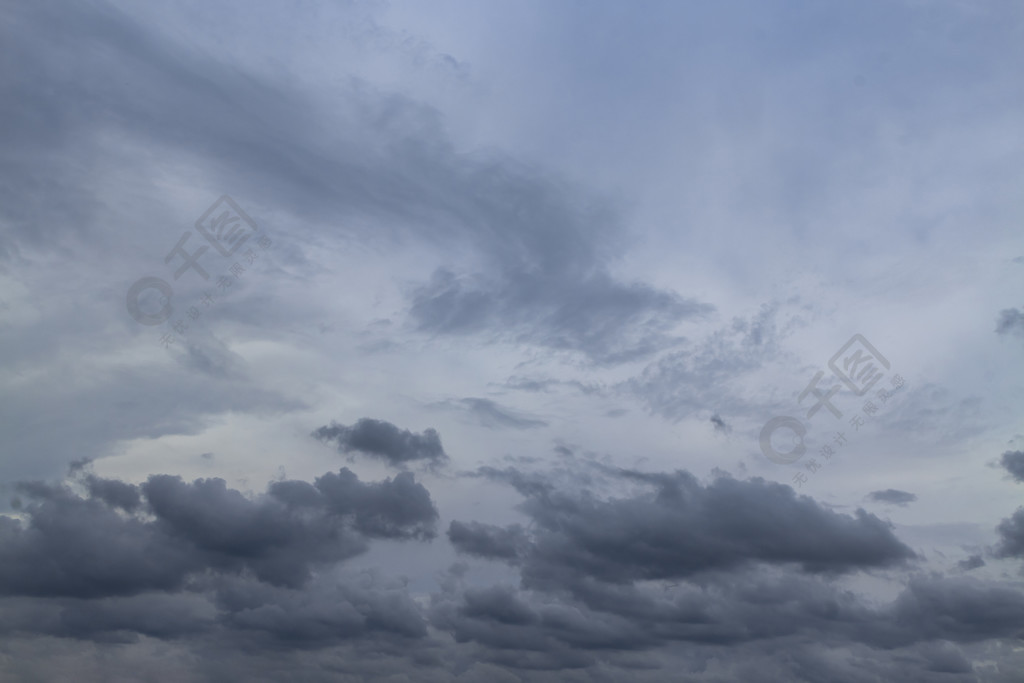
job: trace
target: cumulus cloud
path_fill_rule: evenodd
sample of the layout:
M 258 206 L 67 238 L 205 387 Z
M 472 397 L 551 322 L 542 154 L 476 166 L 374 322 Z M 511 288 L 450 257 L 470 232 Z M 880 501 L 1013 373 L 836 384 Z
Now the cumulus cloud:
M 0 610 L 5 615 L 0 634 L 7 638 L 38 635 L 103 644 L 182 643 L 196 656 L 209 647 L 229 658 L 259 651 L 289 653 L 360 644 L 379 652 L 404 649 L 403 642 L 424 640 L 428 634 L 424 613 L 403 584 L 367 573 L 338 573 L 348 560 L 367 552 L 373 540 L 432 540 L 438 515 L 428 492 L 409 472 L 376 482 L 364 482 L 348 469 L 327 473 L 311 481 L 281 480 L 271 482 L 263 494 L 247 495 L 214 478 L 188 482 L 171 475 L 152 475 L 139 485 L 94 475 L 79 469 L 75 479 L 60 485 L 32 482 L 19 484 L 20 519 L 0 515 Z M 241 671 L 250 664 L 238 661 L 232 670 Z
M 513 525 L 507 528 L 475 522 L 461 522 L 455 519 L 450 525 L 447 535 L 450 541 L 457 550 L 467 554 L 489 559 L 501 559 L 511 561 L 517 560 L 528 545 L 528 537 L 521 525 Z
M 901 566 L 915 556 L 882 521 L 861 511 L 849 516 L 836 513 L 783 487 L 758 480 L 738 481 L 724 476 L 703 486 L 687 473 L 643 473 L 631 470 L 604 470 L 614 480 L 640 483 L 643 490 L 619 497 L 601 498 L 588 489 L 576 491 L 514 469 L 485 473 L 516 488 L 525 500 L 519 508 L 531 518 L 530 528 L 455 521 L 449 526 L 449 540 L 464 555 L 497 561 L 517 569 L 520 585 L 450 586 L 433 601 L 431 622 L 472 646 L 481 660 L 522 670 L 589 670 L 603 663 L 629 668 L 628 652 L 643 652 L 649 665 L 685 642 L 693 651 L 728 646 L 733 662 L 721 675 L 734 676 L 766 667 L 776 675 L 805 681 L 807 665 L 836 680 L 856 680 L 856 669 L 810 656 L 809 643 L 859 652 L 859 665 L 925 682 L 934 672 L 970 676 L 976 671 L 961 649 L 976 643 L 1023 639 L 1024 596 L 1014 584 L 912 575 L 894 601 L 878 605 L 840 586 L 837 574 Z M 694 662 L 675 662 L 701 680 L 718 680 L 706 668 Z M 766 652 L 781 646 L 804 664 L 773 662 Z
M 362 418 L 353 425 L 348 426 L 333 422 L 314 431 L 312 436 L 325 442 L 334 443 L 340 453 L 359 452 L 382 460 L 393 466 L 401 466 L 414 461 L 424 460 L 430 463 L 439 463 L 448 459 L 436 430 L 429 428 L 419 434 L 400 428 L 389 422 L 367 418 Z
M 1014 514 L 1000 522 L 996 529 L 1000 539 L 996 550 L 999 557 L 1017 557 L 1024 558 L 1024 507 L 1017 509 Z
M 650 491 L 631 497 L 600 500 L 585 495 L 575 496 L 556 491 L 512 468 L 501 473 L 526 498 L 520 507 L 534 522 L 533 540 L 522 561 L 524 581 L 529 585 L 560 585 L 580 575 L 612 583 L 681 578 L 758 563 L 799 566 L 810 573 L 839 573 L 862 568 L 896 566 L 914 558 L 916 554 L 894 536 L 888 524 L 860 509 L 853 516 L 834 513 L 788 487 L 758 479 L 744 481 L 721 477 L 704 486 L 690 473 L 650 474 L 622 469 L 619 476 L 648 485 Z M 491 546 L 510 552 L 495 528 L 459 527 L 457 547 L 472 548 Z M 518 537 L 519 532 L 509 528 L 505 538 Z
M 190 578 L 208 572 L 236 575 L 250 573 L 261 581 L 280 586 L 299 586 L 309 579 L 315 567 L 339 562 L 365 552 L 369 538 L 432 539 L 438 514 L 426 489 L 407 472 L 380 482 L 364 483 L 348 469 L 318 477 L 314 482 L 290 481 L 273 482 L 264 494 L 252 499 L 215 478 L 188 482 L 170 475 L 151 475 L 141 486 L 90 476 L 86 479 L 88 495 L 77 494 L 70 487 L 27 482 L 19 485 L 25 522 L 0 516 L 0 546 L 4 559 L 0 564 L 0 593 L 15 596 L 98 598 L 182 589 Z
M 726 669 L 734 677 L 751 665 L 783 676 L 794 664 L 775 661 L 770 653 L 783 642 L 797 658 L 835 677 L 849 673 L 841 664 L 813 658 L 810 642 L 858 652 L 862 666 L 924 682 L 925 672 L 969 675 L 975 671 L 963 648 L 1023 638 L 1024 596 L 1014 584 L 912 575 L 894 601 L 879 604 L 840 586 L 840 575 L 904 567 L 916 556 L 881 520 L 862 511 L 841 515 L 779 484 L 721 476 L 704 484 L 687 472 L 649 472 L 598 466 L 586 477 L 565 480 L 514 468 L 481 471 L 478 475 L 511 485 L 521 495 L 530 526 L 452 520 L 446 537 L 460 554 L 509 566 L 519 583 L 468 583 L 468 567 L 455 568 L 426 601 L 414 597 L 406 583 L 371 573 L 338 572 L 376 540 L 432 540 L 438 515 L 426 490 L 408 472 L 377 482 L 364 482 L 346 468 L 311 480 L 278 480 L 259 495 L 246 495 L 213 478 L 187 482 L 171 475 L 152 475 L 137 485 L 76 470 L 76 479 L 63 485 L 20 484 L 23 520 L 0 517 L 0 607 L 6 616 L 2 634 L 34 634 L 106 644 L 179 643 L 193 653 L 211 647 L 230 659 L 246 652 L 264 652 L 232 665 L 237 672 L 254 665 L 253 657 L 310 652 L 306 666 L 327 651 L 358 653 L 350 673 L 363 676 L 419 670 L 423 680 L 442 680 L 473 660 L 531 680 L 604 670 L 634 672 L 660 682 L 669 671 L 689 670 L 702 681 L 710 652 L 727 645 L 735 658 Z M 620 493 L 600 495 L 578 483 L 601 479 Z M 388 654 L 385 660 L 364 659 L 370 650 Z
M 1024 482 L 1024 451 L 1007 451 L 1002 454 L 1000 464 L 1011 476 L 1016 482 Z
M 614 589 L 601 585 L 576 598 L 561 597 L 505 586 L 467 590 L 447 601 L 439 601 L 431 613 L 434 622 L 454 632 L 457 639 L 474 642 L 489 661 L 509 661 L 512 651 L 555 668 L 571 669 L 593 663 L 609 651 L 649 651 L 673 642 L 704 646 L 729 646 L 734 652 L 756 651 L 756 646 L 789 641 L 795 646 L 812 635 L 829 643 L 887 651 L 927 644 L 940 646 L 946 642 L 969 644 L 984 640 L 1022 637 L 1018 620 L 1024 608 L 1019 592 L 1008 586 L 995 587 L 965 580 L 912 580 L 893 602 L 877 608 L 827 583 L 805 577 L 779 577 L 768 574 L 743 572 L 714 580 L 702 587 L 688 584 L 667 592 L 646 590 L 635 587 Z
M 246 635 L 254 645 L 287 651 L 295 649 L 318 649 L 360 639 L 382 636 L 400 639 L 420 639 L 427 635 L 426 623 L 418 606 L 401 586 L 374 585 L 366 586 L 354 581 L 350 583 L 332 582 L 318 579 L 302 590 L 233 578 L 219 582 L 215 589 L 214 603 L 222 612 L 222 623 L 227 628 Z

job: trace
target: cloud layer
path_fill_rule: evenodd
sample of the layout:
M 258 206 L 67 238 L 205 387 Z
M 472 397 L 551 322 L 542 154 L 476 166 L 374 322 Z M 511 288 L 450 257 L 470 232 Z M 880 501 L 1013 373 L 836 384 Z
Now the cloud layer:
M 775 0 L 573 4 L 310 0 L 291 4 L 39 0 L 0 7 L 0 648 L 0 680 L 581 682 L 585 681 L 1018 682 L 1023 669 L 1024 443 L 1019 376 L 1024 271 L 1019 190 L 1024 179 L 1024 9 L 1012 3 L 894 0 L 833 4 Z M 856 342 L 888 371 L 870 390 L 847 380 L 836 352 Z M 208 218 L 246 229 L 246 243 L 232 252 Z

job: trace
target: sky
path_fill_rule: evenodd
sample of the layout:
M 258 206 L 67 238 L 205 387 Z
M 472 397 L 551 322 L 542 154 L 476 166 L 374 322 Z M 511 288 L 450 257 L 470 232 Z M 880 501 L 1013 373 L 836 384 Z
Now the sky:
M 153 3 L 42 0 L 0 7 L 0 679 L 15 681 L 444 681 L 502 683 L 564 681 L 1019 682 L 1024 659 L 1024 5 L 1010 0 L 628 2 L 511 0 L 225 2 L 214 0 Z

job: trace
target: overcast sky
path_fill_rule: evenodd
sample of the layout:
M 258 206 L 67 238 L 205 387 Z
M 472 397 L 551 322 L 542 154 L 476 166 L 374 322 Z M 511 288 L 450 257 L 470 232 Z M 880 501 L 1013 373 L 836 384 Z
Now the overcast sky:
M 201 0 L 158 3 L 34 0 L 0 8 L 0 679 L 15 681 L 595 681 L 1020 682 L 1024 653 L 1024 9 L 1016 0 L 625 2 L 546 0 L 240 3 Z

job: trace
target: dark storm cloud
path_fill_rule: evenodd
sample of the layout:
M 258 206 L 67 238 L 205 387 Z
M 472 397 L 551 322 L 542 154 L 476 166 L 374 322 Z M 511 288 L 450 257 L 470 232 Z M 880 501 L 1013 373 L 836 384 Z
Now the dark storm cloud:
M 301 590 L 270 585 L 238 578 L 231 578 L 220 582 L 215 591 L 215 604 L 222 610 L 220 622 L 232 631 L 250 634 L 253 644 L 287 649 L 296 648 L 306 649 L 319 648 L 358 638 L 376 635 L 415 639 L 426 636 L 426 624 L 420 611 L 407 592 L 398 587 L 363 585 L 319 580 Z
M 312 650 L 365 639 L 388 638 L 400 640 L 419 639 L 426 635 L 426 624 L 421 611 L 402 587 L 382 585 L 375 581 L 349 577 L 342 581 L 317 578 L 299 589 L 266 584 L 252 578 L 220 575 L 213 579 L 205 577 L 191 586 L 189 592 L 144 594 L 86 600 L 68 598 L 27 601 L 23 598 L 6 598 L 0 602 L 5 618 L 1 632 L 21 631 L 107 643 L 133 643 L 142 635 L 166 641 L 199 637 L 217 642 L 224 652 L 237 647 L 289 650 Z
M 90 496 L 105 503 L 112 508 L 119 508 L 127 512 L 133 512 L 141 505 L 142 497 L 138 487 L 118 480 L 101 478 L 91 474 L 86 476 L 85 481 Z
M 85 480 L 90 496 L 82 497 L 67 487 L 32 483 L 19 485 L 26 523 L 0 516 L 0 592 L 13 596 L 60 596 L 89 598 L 132 595 L 154 590 L 180 590 L 190 576 L 209 571 L 233 574 L 247 571 L 263 582 L 295 587 L 307 581 L 314 567 L 338 562 L 365 551 L 368 538 L 432 539 L 437 515 L 429 494 L 408 472 L 380 482 L 363 483 L 346 469 L 318 477 L 313 484 L 300 481 L 274 482 L 263 496 L 248 498 L 219 479 L 202 479 L 189 483 L 168 475 L 152 475 L 140 486 L 90 476 Z
M 868 497 L 871 501 L 904 506 L 917 500 L 917 495 L 908 492 L 892 489 L 888 489 L 871 492 Z
M 382 460 L 394 466 L 401 466 L 410 462 L 421 460 L 437 463 L 447 460 L 448 456 L 444 451 L 437 431 L 430 428 L 419 434 L 401 429 L 389 422 L 367 418 L 361 418 L 352 427 L 333 422 L 328 426 L 322 426 L 313 432 L 312 436 L 322 441 L 334 443 L 340 453 L 360 452 Z
M 451 587 L 435 598 L 429 617 L 435 626 L 451 633 L 457 642 L 475 645 L 479 659 L 520 671 L 589 669 L 632 652 L 645 652 L 650 663 L 678 642 L 700 649 L 727 646 L 737 665 L 729 676 L 703 678 L 704 667 L 694 663 L 694 680 L 856 680 L 864 666 L 883 678 L 902 675 L 908 680 L 929 681 L 936 672 L 970 678 L 973 668 L 958 646 L 1020 640 L 1024 635 L 1024 594 L 1016 584 L 918 576 L 910 579 L 894 601 L 875 605 L 836 584 L 836 573 L 898 567 L 916 556 L 880 519 L 862 512 L 841 516 L 787 487 L 758 480 L 742 481 L 722 477 L 702 486 L 689 473 L 645 473 L 597 466 L 600 475 L 642 487 L 620 497 L 598 496 L 579 484 L 564 487 L 557 478 L 511 468 L 480 473 L 513 486 L 527 499 L 518 508 L 532 519 L 529 529 L 453 521 L 448 538 L 465 555 L 501 561 L 520 572 L 520 586 Z M 813 647 L 859 651 L 858 665 L 848 667 L 810 653 Z M 762 679 L 757 670 L 782 646 L 798 661 L 773 662 Z
M 8 639 L 39 635 L 125 646 L 140 642 L 181 643 L 189 660 L 214 662 L 262 652 L 289 653 L 339 647 L 367 648 L 358 661 L 386 654 L 396 663 L 429 659 L 430 646 L 410 652 L 408 644 L 427 637 L 425 617 L 402 583 L 378 581 L 373 575 L 338 575 L 338 564 L 366 550 L 371 539 L 432 539 L 437 515 L 429 494 L 408 472 L 377 482 L 363 482 L 346 468 L 309 481 L 274 481 L 261 496 L 246 496 L 217 479 L 200 479 L 190 483 L 168 475 L 152 475 L 141 486 L 88 474 L 84 462 L 72 470 L 79 477 L 68 485 L 25 483 L 18 486 L 24 522 L 0 516 L 0 632 Z M 214 678 L 246 671 L 247 661 L 236 661 Z
M 472 521 L 466 523 L 455 520 L 451 522 L 447 534 L 449 539 L 458 551 L 483 558 L 513 561 L 519 558 L 528 545 L 528 537 L 523 528 L 517 524 L 506 528 Z
M 1024 558 L 1024 508 L 1018 508 L 1010 517 L 1001 521 L 996 529 L 1000 541 L 996 551 L 998 557 L 1017 557 Z
M 26 484 L 18 487 L 19 494 L 30 501 L 22 507 L 28 522 L 24 525 L 6 515 L 0 518 L 0 590 L 7 595 L 95 597 L 133 594 L 149 590 L 174 590 L 180 588 L 187 574 L 202 569 L 202 564 L 187 541 L 163 536 L 151 524 L 140 519 L 123 517 L 101 499 L 81 498 L 64 487 L 52 487 L 39 484 Z
M 437 601 L 430 612 L 435 625 L 453 633 L 458 641 L 478 644 L 483 658 L 508 665 L 515 660 L 511 653 L 524 653 L 537 664 L 521 664 L 520 669 L 529 669 L 543 661 L 545 667 L 573 669 L 615 652 L 663 650 L 672 643 L 686 643 L 698 647 L 725 647 L 741 661 L 752 659 L 759 648 L 801 648 L 813 642 L 816 647 L 863 648 L 870 658 L 884 663 L 886 652 L 902 649 L 926 654 L 923 662 L 914 665 L 918 670 L 968 672 L 952 643 L 965 645 L 1000 640 L 1020 641 L 1023 635 L 1024 596 L 1017 587 L 964 580 L 913 579 L 893 602 L 877 607 L 827 582 L 802 576 L 742 572 L 718 575 L 703 585 L 674 584 L 664 590 L 594 584 L 587 593 L 570 596 L 497 586 L 488 589 L 468 588 Z
M 259 501 L 250 500 L 218 479 L 198 480 L 190 484 L 170 475 L 154 475 L 141 487 L 163 535 L 186 543 L 197 554 L 196 563 L 227 571 L 240 571 L 247 567 L 261 580 L 284 585 L 299 585 L 308 578 L 311 564 L 335 561 L 356 555 L 366 549 L 364 541 L 326 513 L 321 506 L 318 516 L 303 518 L 271 496 Z
M 481 256 L 481 275 L 440 269 L 411 295 L 410 321 L 416 329 L 433 334 L 485 333 L 483 337 L 581 352 L 597 363 L 613 363 L 645 356 L 677 342 L 669 332 L 680 321 L 710 312 L 711 306 L 638 282 L 620 282 L 611 276 L 606 265 L 620 253 L 626 238 L 622 220 L 608 204 L 540 171 L 504 157 L 457 154 L 436 111 L 401 96 L 379 93 L 366 83 L 345 82 L 334 111 L 322 115 L 312 97 L 291 83 L 270 81 L 203 57 L 108 7 L 39 2 L 9 12 L 7 48 L 20 67 L 5 86 L 4 133 L 7 177 L 14 179 L 0 205 L 17 238 L 0 246 L 10 255 L 22 241 L 36 243 L 69 229 L 98 241 L 115 240 L 98 217 L 104 208 L 80 188 L 89 186 L 86 163 L 68 163 L 69 158 L 112 167 L 117 163 L 98 141 L 111 128 L 128 142 L 176 150 L 206 165 L 213 179 L 221 177 L 242 196 L 256 196 L 313 223 L 337 224 L 356 215 L 387 222 L 390 230 L 409 230 L 426 240 L 473 246 Z M 37 178 L 49 178 L 52 195 L 44 201 Z
M 999 585 L 964 578 L 960 579 L 913 579 L 906 590 L 896 600 L 891 611 L 895 627 L 893 634 L 887 633 L 885 628 L 877 629 L 883 639 L 949 640 L 957 642 L 972 642 L 996 638 L 1012 638 L 1018 640 L 1024 638 L 1024 595 L 1019 586 Z
M 520 507 L 535 522 L 534 540 L 524 559 L 523 578 L 529 585 L 562 585 L 581 575 L 612 583 L 684 577 L 711 571 L 736 568 L 750 563 L 795 564 L 810 572 L 828 573 L 897 565 L 914 558 L 915 554 L 895 537 L 886 523 L 860 509 L 852 517 L 828 510 L 806 496 L 797 496 L 791 488 L 759 479 L 741 481 L 723 477 L 703 486 L 690 473 L 648 474 L 622 470 L 620 476 L 647 484 L 653 491 L 629 497 L 605 500 L 553 490 L 551 486 L 512 469 L 490 475 L 508 480 L 527 498 Z M 494 537 L 492 529 L 483 536 Z
M 206 601 L 198 596 L 178 593 L 147 593 L 138 595 L 93 599 L 61 598 L 50 599 L 2 598 L 0 603 L 5 619 L 0 631 L 39 633 L 58 637 L 112 643 L 130 643 L 138 641 L 140 635 L 166 640 L 206 633 L 214 627 Z
M 351 518 L 355 528 L 367 537 L 380 538 L 429 540 L 435 536 L 435 524 L 439 516 L 427 489 L 409 472 L 403 472 L 380 482 L 362 483 L 356 474 L 343 467 L 339 472 L 322 475 L 312 485 L 305 482 L 277 482 L 271 486 L 271 494 L 295 507 L 315 511 L 322 509 L 331 514 Z
M 140 635 L 162 639 L 170 639 L 201 634 L 212 629 L 213 623 L 202 611 L 200 602 L 187 596 L 160 594 L 147 594 L 138 596 L 107 598 L 100 600 L 63 600 L 58 630 L 51 635 L 94 640 L 120 640 L 133 643 Z
M 600 670 L 627 670 L 659 682 L 682 665 L 701 681 L 707 661 L 727 645 L 732 658 L 729 681 L 748 670 L 796 680 L 855 680 L 850 672 L 867 667 L 885 679 L 929 681 L 924 672 L 966 675 L 971 667 L 958 646 L 1020 639 L 1024 628 L 1024 595 L 1016 585 L 916 576 L 890 604 L 873 605 L 833 582 L 834 573 L 896 566 L 913 556 L 878 519 L 864 513 L 840 515 L 777 484 L 719 478 L 703 486 L 689 473 L 645 473 L 599 466 L 592 476 L 568 480 L 511 468 L 482 474 L 513 485 L 527 498 L 521 508 L 532 520 L 530 528 L 452 521 L 447 536 L 460 553 L 505 562 L 520 575 L 520 585 L 463 585 L 467 571 L 454 572 L 425 611 L 400 583 L 307 570 L 334 565 L 362 551 L 368 538 L 430 538 L 437 515 L 426 491 L 408 473 L 366 484 L 345 468 L 312 481 L 274 481 L 262 496 L 247 497 L 212 478 L 189 483 L 167 475 L 153 475 L 139 487 L 77 471 L 88 498 L 56 485 L 23 484 L 25 526 L 3 517 L 0 564 L 5 635 L 17 632 L 128 645 L 144 636 L 160 642 L 202 643 L 223 656 L 238 652 L 314 653 L 348 646 L 354 677 L 384 665 L 373 653 L 385 654 L 391 674 L 413 666 L 422 680 L 444 680 L 458 661 L 485 661 L 531 681 L 563 680 L 574 671 L 588 677 Z M 631 487 L 625 495 L 598 497 L 578 487 L 596 475 Z M 859 654 L 856 667 L 811 654 L 810 644 Z M 692 656 L 671 664 L 681 642 Z M 780 646 L 791 654 L 787 662 L 773 659 Z M 49 563 L 29 567 L 25 559 L 42 557 Z M 32 570 L 40 576 L 33 585 L 23 577 Z M 433 639 L 431 628 L 452 640 Z
M 1024 451 L 1007 451 L 1002 454 L 1000 463 L 1010 474 L 1016 482 L 1024 483 Z
M 1001 521 L 996 529 L 1000 541 L 995 549 L 997 557 L 1015 557 L 1024 558 L 1024 508 L 1018 508 L 1012 516 Z M 1024 451 L 1005 451 L 1000 458 L 1000 464 L 1016 482 L 1024 482 Z
M 479 618 L 504 624 L 523 625 L 529 625 L 538 622 L 538 615 L 524 602 L 520 600 L 515 589 L 508 587 L 495 586 L 490 588 L 475 590 L 467 590 L 464 596 L 464 602 L 461 610 L 464 615 L 473 618 Z

